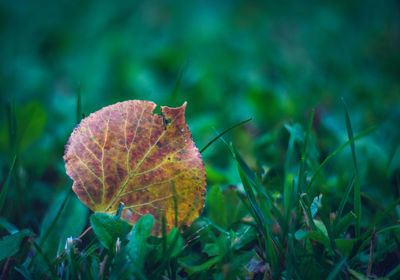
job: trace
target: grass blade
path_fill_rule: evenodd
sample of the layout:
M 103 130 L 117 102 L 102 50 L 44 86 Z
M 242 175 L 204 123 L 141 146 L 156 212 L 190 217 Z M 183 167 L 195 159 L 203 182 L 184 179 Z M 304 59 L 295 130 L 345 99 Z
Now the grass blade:
M 236 124 L 225 130 L 221 133 L 219 134 L 214 138 L 200 150 L 200 153 L 204 152 L 208 147 L 225 134 L 233 129 L 242 125 L 252 120 L 252 118 L 249 118 L 249 119 L 242 121 Z
M 354 137 L 349 114 L 348 110 L 343 98 L 342 97 L 342 101 L 344 109 L 345 115 L 346 125 L 348 136 L 350 141 L 352 141 L 350 145 L 351 149 L 354 168 L 355 175 L 354 190 L 354 211 L 357 217 L 356 219 L 355 226 L 355 234 L 357 238 L 360 236 L 360 230 L 362 210 L 361 199 L 360 181 L 357 162 L 355 148 L 355 142 L 353 141 Z
M 398 277 L 400 274 L 400 264 L 398 265 L 386 275 L 386 278 L 391 279 L 397 279 L 393 277 L 397 275 Z
M 301 157 L 301 161 L 299 170 L 298 183 L 297 187 L 297 191 L 296 194 L 299 191 L 301 191 L 302 184 L 304 176 L 304 168 L 306 156 L 306 151 L 308 143 L 309 136 L 311 131 L 313 121 L 315 110 L 314 108 L 313 108 L 310 114 L 308 125 L 302 151 Z
M 343 266 L 346 262 L 346 258 L 344 258 L 338 263 L 337 263 L 333 270 L 331 272 L 326 279 L 329 280 L 333 280 L 338 278 L 336 278 L 337 276 L 340 272 Z
M 342 218 L 340 220 L 335 226 L 334 224 L 335 237 L 347 231 L 347 230 L 351 223 L 353 223 L 355 219 L 356 221 L 356 216 L 353 212 L 349 212 Z
M 42 247 L 48 236 L 56 224 L 61 215 L 63 210 L 64 210 L 66 204 L 70 197 L 71 191 L 68 191 L 68 192 L 65 197 L 54 219 L 45 233 L 39 244 L 40 246 L 41 247 Z
M 382 212 L 377 216 L 376 216 L 374 220 L 367 229 L 364 233 L 359 239 L 364 242 L 362 244 L 358 249 L 358 253 L 360 253 L 363 249 L 365 245 L 369 242 L 368 239 L 371 238 L 370 235 L 377 224 L 385 218 L 388 214 L 390 212 L 400 203 L 400 198 L 399 198 L 394 201 Z M 377 234 L 379 234 L 387 230 L 383 229 L 377 232 Z M 393 229 L 392 227 L 388 227 L 387 229 Z
M 17 123 L 16 110 L 16 106 L 14 100 L 11 103 L 7 104 L 7 108 L 8 126 L 9 138 L 10 150 L 11 150 L 13 154 L 18 155 L 19 153 L 19 144 L 17 132 Z
M 325 159 L 319 166 L 313 175 L 307 187 L 306 192 L 307 193 L 309 193 L 314 182 L 322 169 L 326 164 L 326 163 L 340 152 L 346 147 L 353 142 L 369 134 L 374 131 L 377 128 L 374 126 L 375 127 L 371 127 L 356 135 L 353 139 L 349 140 L 343 144 L 327 157 Z
M 241 155 L 237 152 L 235 152 L 235 159 L 245 173 L 247 177 L 253 185 L 256 185 L 256 177 L 254 171 L 250 168 Z
M 230 145 L 231 152 L 236 162 L 239 174 L 245 191 L 250 203 L 245 205 L 249 206 L 249 211 L 253 216 L 257 224 L 259 232 L 260 230 L 264 238 L 263 243 L 268 262 L 269 260 L 274 271 L 279 272 L 278 261 L 278 256 L 275 250 L 274 242 L 264 215 L 258 203 L 254 192 L 253 187 L 249 178 L 237 160 L 236 155 L 237 154 L 232 145 Z
M 47 257 L 43 252 L 41 249 L 41 246 L 39 245 L 34 241 L 32 243 L 34 246 L 36 250 L 43 259 L 45 262 L 45 263 L 47 266 L 48 271 L 50 271 L 52 275 L 53 278 L 54 276 L 54 279 L 58 278 L 55 270 L 51 264 L 50 260 Z
M 16 160 L 16 156 L 14 156 L 5 182 L 3 185 L 2 190 L 0 194 L 0 214 L 2 210 L 7 196 L 8 191 L 11 178 L 14 167 Z
M 346 188 L 345 193 L 340 203 L 336 217 L 334 221 L 334 225 L 336 225 L 339 221 L 342 216 L 342 213 L 345 205 L 347 201 L 353 186 L 354 182 L 354 177 L 351 182 Z
M 313 219 L 310 208 L 306 203 L 303 196 L 300 196 L 299 202 L 301 206 L 302 207 L 305 214 L 305 217 L 308 221 L 309 226 L 312 231 L 316 231 L 316 226 Z
M 296 199 L 295 184 L 294 179 L 291 184 L 289 183 L 285 183 L 284 190 L 284 213 L 287 226 L 290 222 L 291 214 L 293 203 Z

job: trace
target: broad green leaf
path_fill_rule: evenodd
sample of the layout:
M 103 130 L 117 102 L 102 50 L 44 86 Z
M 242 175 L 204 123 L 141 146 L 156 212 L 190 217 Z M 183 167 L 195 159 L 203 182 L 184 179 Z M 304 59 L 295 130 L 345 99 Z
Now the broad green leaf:
M 175 225 L 175 208 L 178 212 L 178 226 L 191 224 L 193 220 L 197 218 L 204 204 L 206 181 L 204 167 L 200 154 L 193 141 L 184 116 L 186 104 L 177 108 L 161 107 L 161 114 L 154 114 L 157 105 L 152 102 L 135 100 L 115 104 L 104 108 L 83 119 L 73 132 L 67 144 L 64 157 L 67 174 L 74 180 L 73 189 L 80 199 L 91 209 L 95 212 L 103 212 L 114 215 L 121 201 L 125 206 L 122 216 L 134 225 L 142 215 L 151 214 L 156 218 L 153 233 L 160 235 L 161 231 L 161 217 L 165 214 L 168 231 Z M 174 194 L 172 184 L 176 190 L 176 198 Z
M 351 255 L 350 254 L 356 241 L 355 239 L 335 239 L 335 244 L 337 248 L 342 254 L 343 255 L 347 257 Z
M 93 229 L 97 237 L 104 247 L 110 250 L 114 247 L 116 242 L 118 238 L 123 239 L 130 231 L 133 226 L 116 216 L 114 216 L 104 213 L 95 213 L 90 217 L 90 221 Z
M 328 233 L 326 228 L 323 222 L 319 220 L 314 219 L 314 223 L 317 228 L 324 236 L 328 237 Z
M 213 266 L 219 262 L 223 259 L 223 256 L 216 256 L 212 258 L 201 264 L 197 265 L 188 265 L 182 262 L 180 262 L 180 266 L 181 264 L 185 269 L 185 270 L 189 275 L 189 276 L 200 272 L 209 270 Z
M 129 243 L 127 244 L 128 252 L 130 258 L 136 268 L 143 269 L 144 261 L 147 255 L 151 249 L 151 246 L 147 242 L 147 238 L 150 237 L 153 225 L 154 225 L 154 220 L 152 216 L 148 214 L 149 215 L 145 215 L 138 220 L 132 230 Z
M 227 219 L 228 227 L 237 222 L 248 214 L 246 207 L 243 203 L 239 197 L 239 195 L 243 195 L 234 187 L 227 187 L 223 192 L 223 196 L 224 198 L 227 216 Z
M 20 246 L 24 238 L 30 236 L 34 236 L 34 234 L 30 231 L 26 229 L 23 230 L 18 232 L 4 237 L 0 240 L 0 261 L 8 257 L 15 255 L 15 254 L 19 252 Z
M 316 231 L 314 231 L 307 234 L 308 238 L 317 242 L 324 245 L 325 247 L 329 247 L 329 239 L 325 235 L 320 232 Z
M 218 244 L 214 243 L 207 243 L 204 245 L 204 249 L 203 247 L 202 252 L 206 253 L 209 257 L 216 256 L 220 254 L 220 252 Z
M 175 227 L 173 227 L 167 236 L 167 249 L 169 252 L 170 259 L 171 258 L 178 256 L 182 249 L 184 242 L 183 238 L 182 237 L 179 232 L 179 230 Z
M 216 185 L 214 185 L 209 191 L 207 194 L 207 203 L 208 215 L 209 219 L 219 226 L 226 230 L 227 226 L 227 220 L 226 205 L 224 197 L 221 190 L 220 186 Z
M 296 231 L 294 235 L 294 236 L 296 240 L 300 240 L 304 238 L 308 235 L 308 231 L 307 231 L 303 229 L 300 229 Z

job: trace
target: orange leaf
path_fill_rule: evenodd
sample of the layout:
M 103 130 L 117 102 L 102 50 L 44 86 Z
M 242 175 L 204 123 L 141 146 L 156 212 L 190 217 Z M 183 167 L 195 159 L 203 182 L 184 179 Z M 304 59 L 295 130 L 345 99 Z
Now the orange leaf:
M 199 152 L 193 141 L 184 117 L 186 102 L 179 108 L 161 107 L 161 115 L 152 113 L 157 105 L 149 101 L 132 100 L 105 107 L 82 120 L 72 133 L 66 146 L 64 158 L 67 173 L 73 180 L 73 189 L 80 199 L 84 203 L 93 211 L 115 214 L 120 203 L 124 203 L 123 217 L 133 224 L 143 215 L 150 213 L 155 217 L 155 225 L 152 233 L 159 235 L 161 231 L 161 217 L 165 214 L 167 230 L 171 229 L 175 224 L 175 206 L 178 210 L 178 226 L 189 225 L 196 219 L 203 207 L 205 194 L 206 182 L 204 166 Z

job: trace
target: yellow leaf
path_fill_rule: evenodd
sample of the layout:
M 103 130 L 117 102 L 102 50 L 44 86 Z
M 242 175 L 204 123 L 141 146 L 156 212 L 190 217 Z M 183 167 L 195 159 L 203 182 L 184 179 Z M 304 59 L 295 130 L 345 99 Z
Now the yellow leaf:
M 66 146 L 64 158 L 67 174 L 74 180 L 73 189 L 80 199 L 93 211 L 115 214 L 120 203 L 124 203 L 123 217 L 133 224 L 142 216 L 146 214 L 152 214 L 155 218 L 154 234 L 161 235 L 161 218 L 163 214 L 166 218 L 167 231 L 175 225 L 175 206 L 178 211 L 178 226 L 189 225 L 196 219 L 203 207 L 204 203 L 206 184 L 204 165 L 199 152 L 193 141 L 184 116 L 186 103 L 177 108 L 161 107 L 161 114 L 152 113 L 157 106 L 153 102 L 134 100 L 115 104 L 105 107 L 82 120 L 72 133 Z

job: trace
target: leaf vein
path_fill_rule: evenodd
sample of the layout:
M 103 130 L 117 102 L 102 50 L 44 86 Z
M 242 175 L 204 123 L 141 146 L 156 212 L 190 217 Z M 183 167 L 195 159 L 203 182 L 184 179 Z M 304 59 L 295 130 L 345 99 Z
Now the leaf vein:
M 94 172 L 96 171 L 94 171 L 82 160 L 80 156 L 77 155 L 75 151 L 73 151 L 73 153 L 75 156 L 89 172 L 93 174 L 101 183 L 102 181 L 102 179 Z
M 125 188 L 130 179 L 133 177 L 135 173 L 144 161 L 148 155 L 154 148 L 156 145 L 166 133 L 166 130 L 163 130 L 159 137 L 155 142 L 147 151 L 142 158 L 138 163 L 135 168 L 128 177 L 122 185 L 119 190 L 117 194 L 114 198 L 110 203 L 106 209 L 107 212 L 114 203 L 120 196 L 121 193 Z M 141 116 L 142 116 L 145 109 L 144 108 Z
M 137 135 L 137 131 L 143 116 L 145 109 L 143 109 L 143 110 L 138 120 L 137 119 L 137 124 L 135 128 L 134 136 L 132 138 L 129 148 L 127 152 L 126 161 L 127 166 L 128 166 L 127 172 L 129 175 L 130 171 L 129 164 L 130 154 L 131 148 L 132 150 L 132 145 L 135 140 Z
M 102 181 L 102 208 L 104 208 L 105 194 L 106 187 L 105 184 L 105 180 L 104 161 L 104 157 L 105 151 L 104 153 L 105 146 L 107 142 L 109 130 L 109 124 L 111 117 L 111 113 L 109 113 L 108 120 L 106 123 L 105 135 L 103 144 L 102 149 L 101 165 L 102 175 L 103 180 Z
M 128 206 L 123 208 L 126 209 L 130 209 L 139 207 L 148 205 L 152 205 L 153 203 L 169 199 L 170 198 L 174 196 L 172 194 L 170 195 L 156 199 L 155 199 L 151 201 L 139 204 Z
M 85 148 L 97 161 L 101 162 L 101 160 L 94 154 L 92 150 L 90 150 L 88 146 L 83 142 L 85 141 L 80 141 L 80 142 Z
M 94 143 L 100 148 L 101 148 L 101 144 L 97 141 L 94 135 L 92 130 L 91 129 L 89 123 L 87 126 L 89 132 L 91 136 L 91 141 L 92 139 Z
M 161 181 L 152 183 L 140 188 L 137 188 L 135 189 L 121 194 L 120 197 L 121 198 L 126 195 L 131 193 L 136 192 L 141 190 L 145 190 L 154 185 L 158 185 L 166 183 L 171 181 L 175 179 L 185 173 L 183 172 L 181 172 L 179 173 L 171 178 L 170 178 L 166 180 Z
M 89 198 L 93 204 L 94 205 L 96 205 L 95 201 L 89 192 L 85 185 L 83 181 L 80 177 L 78 172 L 76 172 L 76 171 L 72 165 L 71 166 L 71 167 L 74 172 L 74 173 L 77 177 L 77 178 L 80 182 L 81 187 L 82 187 L 87 194 Z

